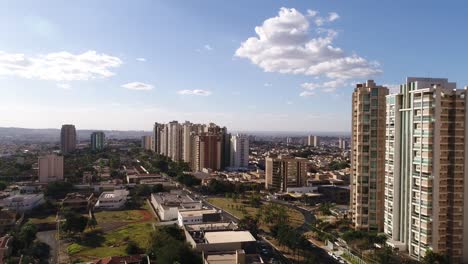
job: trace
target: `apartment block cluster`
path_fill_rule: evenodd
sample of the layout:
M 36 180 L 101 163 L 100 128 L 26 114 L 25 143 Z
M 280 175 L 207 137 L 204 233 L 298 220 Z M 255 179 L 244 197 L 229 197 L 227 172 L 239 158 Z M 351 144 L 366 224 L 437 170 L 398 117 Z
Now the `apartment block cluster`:
M 453 263 L 468 263 L 468 161 L 466 157 L 468 148 L 466 124 L 468 120 L 467 109 L 467 87 L 458 90 L 456 84 L 440 78 L 417 78 L 409 77 L 396 93 L 391 95 L 386 87 L 376 85 L 372 80 L 357 85 L 352 96 L 352 148 L 351 171 L 351 202 L 350 207 L 355 228 L 361 230 L 373 230 L 385 233 L 389 239 L 387 243 L 394 248 L 407 252 L 413 258 L 421 260 L 429 250 L 448 256 Z
M 207 124 L 195 124 L 187 121 L 181 124 L 177 121 L 173 121 L 165 124 L 155 123 L 152 136 L 144 136 L 142 139 L 142 147 L 168 157 L 175 161 L 183 161 L 188 163 L 193 171 L 218 171 L 228 169 L 247 169 L 249 162 L 249 140 L 247 136 L 239 134 L 235 135 L 231 135 L 225 127 L 221 127 L 213 123 Z

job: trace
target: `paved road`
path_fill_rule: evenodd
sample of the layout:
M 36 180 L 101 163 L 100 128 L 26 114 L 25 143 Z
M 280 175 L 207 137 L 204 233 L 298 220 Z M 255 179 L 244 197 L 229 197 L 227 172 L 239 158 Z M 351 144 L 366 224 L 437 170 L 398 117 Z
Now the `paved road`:
M 47 231 L 42 231 L 37 233 L 37 236 L 38 240 L 47 244 L 50 246 L 50 254 L 49 263 L 54 264 L 58 261 L 56 261 L 57 251 L 56 230 L 51 230 Z

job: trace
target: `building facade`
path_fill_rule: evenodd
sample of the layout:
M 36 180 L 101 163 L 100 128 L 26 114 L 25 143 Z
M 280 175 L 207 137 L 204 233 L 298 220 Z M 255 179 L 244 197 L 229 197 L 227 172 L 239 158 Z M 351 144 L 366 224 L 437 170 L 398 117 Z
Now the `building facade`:
M 239 134 L 231 136 L 230 149 L 230 166 L 234 168 L 248 168 L 249 164 L 249 139 L 247 135 L 244 135 Z
M 427 78 L 407 78 L 406 83 L 401 85 L 399 93 L 387 96 L 387 123 L 385 197 L 385 232 L 389 237 L 388 245 L 407 251 L 409 255 L 419 260 L 430 250 L 450 257 L 452 263 L 468 263 L 468 198 L 467 161 L 465 157 L 468 150 L 466 125 L 467 121 L 467 89 L 456 89 L 456 84 L 445 79 Z
M 353 227 L 358 230 L 362 230 L 383 231 L 384 221 L 383 213 L 384 209 L 385 145 L 386 99 L 388 92 L 388 88 L 381 86 L 377 86 L 374 81 L 370 80 L 362 84 L 357 84 L 352 96 L 352 104 L 351 171 L 350 202 L 350 212 L 352 216 Z
M 141 147 L 146 150 L 152 150 L 154 145 L 153 142 L 153 137 L 151 136 L 142 136 L 141 141 Z
M 317 136 L 309 135 L 307 139 L 307 144 L 308 146 L 317 147 L 319 146 L 319 137 Z
M 103 150 L 104 149 L 105 141 L 105 136 L 104 132 L 100 131 L 96 132 L 93 132 L 91 135 L 90 146 L 91 144 L 91 149 L 95 151 Z
M 300 187 L 305 186 L 307 175 L 307 166 L 308 160 L 304 158 L 285 156 L 281 156 L 274 157 L 267 157 L 265 161 L 266 168 L 265 171 L 265 188 L 268 189 L 284 192 L 287 191 L 287 188 L 294 187 Z
M 64 124 L 66 125 L 62 125 L 61 132 L 61 150 L 63 154 L 67 154 L 74 151 L 76 149 L 76 145 L 77 137 L 75 126 L 70 124 Z
M 56 181 L 62 181 L 64 178 L 64 161 L 63 156 L 59 156 L 55 154 L 49 154 L 51 155 L 40 156 L 38 159 L 38 178 L 40 183 L 46 183 Z

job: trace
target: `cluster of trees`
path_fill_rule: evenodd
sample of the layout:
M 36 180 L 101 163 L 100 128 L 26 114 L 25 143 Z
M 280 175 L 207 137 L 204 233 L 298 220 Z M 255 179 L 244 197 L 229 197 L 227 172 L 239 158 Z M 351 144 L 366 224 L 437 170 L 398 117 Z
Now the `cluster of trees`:
M 37 156 L 34 154 L 26 154 L 20 157 L 25 158 L 24 163 L 18 163 L 16 159 L 18 156 L 0 158 L 0 176 L 5 177 L 27 176 L 33 174 L 32 168 L 32 164 L 37 160 Z
M 182 264 L 201 263 L 202 261 L 200 256 L 191 249 L 189 245 L 185 241 L 185 234 L 175 225 L 168 226 L 158 226 L 155 231 L 152 232 L 150 237 L 149 246 L 147 252 L 151 259 L 156 261 L 158 263 L 177 263 Z
M 334 160 L 328 164 L 328 169 L 331 170 L 339 170 L 343 169 L 348 168 L 350 167 L 350 163 L 346 161 L 336 161 Z
M 56 199 L 61 199 L 65 197 L 67 193 L 71 192 L 74 188 L 72 183 L 68 182 L 54 181 L 56 182 L 50 182 L 46 187 L 44 192 L 45 196 L 50 197 Z
M 38 231 L 37 226 L 31 223 L 27 223 L 18 230 L 11 231 L 12 239 L 11 245 L 12 251 L 9 257 L 7 258 L 6 263 L 18 263 L 22 254 L 22 263 L 33 263 L 44 264 L 48 263 L 48 259 L 50 254 L 50 247 L 46 244 L 35 239 Z
M 201 180 L 190 174 L 186 174 L 182 173 L 183 174 L 180 174 L 175 177 L 176 181 L 177 181 L 184 185 L 188 187 L 198 186 L 201 184 Z
M 298 256 L 300 255 L 306 258 L 310 259 L 311 257 L 308 251 L 311 249 L 310 243 L 307 239 L 301 232 L 297 230 L 285 223 L 280 224 L 272 225 L 271 230 L 272 235 L 276 238 L 280 245 L 286 246 L 293 251 L 293 254 Z
M 231 193 L 242 194 L 248 191 L 258 192 L 262 189 L 261 185 L 249 183 L 250 184 L 241 183 L 237 182 L 235 183 L 227 181 L 223 181 L 215 179 L 211 179 L 207 186 L 203 186 L 201 191 L 204 193 L 213 195 L 220 194 Z

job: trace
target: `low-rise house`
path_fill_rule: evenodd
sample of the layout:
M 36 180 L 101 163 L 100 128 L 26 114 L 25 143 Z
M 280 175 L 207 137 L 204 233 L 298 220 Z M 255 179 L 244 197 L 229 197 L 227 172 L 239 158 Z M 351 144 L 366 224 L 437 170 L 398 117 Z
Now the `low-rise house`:
M 129 193 L 127 190 L 123 189 L 124 190 L 115 190 L 111 192 L 102 192 L 97 201 L 95 207 L 96 209 L 111 210 L 115 210 L 124 207 L 128 197 Z
M 201 201 L 195 201 L 187 195 L 183 195 L 179 192 L 174 192 L 166 193 L 162 192 L 160 193 L 155 193 L 151 194 L 151 203 L 155 209 L 161 221 L 168 221 L 177 219 L 179 210 L 186 210 L 201 209 L 202 205 Z
M 0 233 L 2 234 L 7 231 L 11 230 L 16 224 L 17 220 L 17 214 L 15 211 L 9 210 L 0 210 Z
M 179 226 L 182 226 L 188 224 L 194 224 L 210 222 L 216 222 L 221 220 L 221 212 L 215 209 L 200 209 L 196 210 L 189 210 L 179 211 L 178 214 L 178 222 Z
M 203 252 L 203 263 L 206 264 L 256 264 L 265 263 L 261 257 L 257 254 L 246 254 L 244 250 L 234 250 L 236 251 L 216 252 Z
M 62 201 L 62 208 L 67 209 L 81 211 L 88 210 L 90 207 L 93 196 L 93 194 L 86 196 L 82 194 L 78 193 L 68 193 L 64 199 Z
M 12 238 L 10 235 L 6 235 L 0 238 L 0 263 L 4 263 L 4 258 L 5 258 L 11 253 L 11 249 L 10 244 L 12 240 Z
M 229 251 L 244 250 L 246 254 L 256 254 L 256 240 L 253 236 L 249 231 L 229 230 L 222 230 L 210 229 L 208 227 L 199 231 L 191 231 L 187 229 L 184 229 L 186 235 L 187 241 L 196 251 L 208 253 L 209 252 L 224 252 Z
M 42 194 L 19 194 L 15 195 L 5 198 L 1 201 L 1 205 L 5 208 L 16 211 L 17 212 L 25 212 L 29 211 L 42 204 L 45 202 L 44 197 L 45 196 L 41 193 Z

